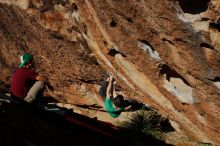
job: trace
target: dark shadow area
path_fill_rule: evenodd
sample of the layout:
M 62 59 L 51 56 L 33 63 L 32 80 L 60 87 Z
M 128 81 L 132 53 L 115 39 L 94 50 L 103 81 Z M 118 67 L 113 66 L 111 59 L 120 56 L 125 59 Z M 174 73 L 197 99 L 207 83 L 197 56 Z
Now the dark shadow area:
M 120 52 L 113 48 L 111 48 L 108 53 L 108 55 L 110 55 L 114 57 L 116 54 L 120 54 Z
M 122 111 L 125 112 L 129 112 L 133 111 L 131 112 L 141 110 L 147 110 L 145 111 L 151 110 L 151 108 L 146 106 L 142 103 L 138 102 L 137 101 L 132 99 L 133 100 L 129 99 L 125 99 L 123 104 L 122 105 L 123 108 L 126 108 Z
M 159 71 L 160 75 L 166 74 L 164 75 L 166 75 L 166 78 L 169 82 L 170 80 L 170 78 L 173 77 L 182 79 L 183 82 L 189 86 L 190 86 L 188 82 L 179 74 L 174 70 L 172 69 L 167 65 L 163 64 L 161 67 L 160 72 Z
M 78 27 L 74 26 L 70 26 L 72 27 L 67 28 L 67 30 L 70 34 L 71 33 L 74 31 L 78 33 L 81 33 Z
M 165 120 L 160 121 L 161 129 L 163 132 L 171 132 L 176 130 L 172 127 L 170 122 L 168 118 L 163 119 Z
M 65 0 L 46 0 L 46 1 L 49 1 L 57 5 L 61 4 L 62 5 L 65 6 L 69 2 Z M 44 0 L 45 1 L 45 0 Z
M 200 12 L 205 12 L 208 8 L 208 3 L 211 1 L 209 0 L 175 0 L 178 1 L 181 8 L 184 13 L 197 14 L 202 13 Z
M 167 42 L 173 45 L 175 44 L 171 41 L 165 38 L 163 38 L 162 41 Z
M 115 20 L 111 20 L 110 25 L 112 27 L 116 27 L 117 26 L 117 22 Z
M 1 116 L 0 124 L 1 130 L 0 134 L 2 139 L 1 140 L 1 145 L 23 145 L 21 146 L 46 145 L 48 146 L 53 145 L 76 145 L 74 144 L 81 145 L 93 145 L 91 144 L 100 145 L 109 145 L 116 144 L 118 140 L 114 141 L 114 136 L 111 137 L 111 132 L 115 132 L 109 126 L 107 129 L 101 129 L 105 127 L 103 125 L 98 128 L 94 125 L 99 123 L 91 119 L 86 119 L 86 117 L 82 117 L 76 114 L 72 114 L 73 117 L 64 118 L 68 115 L 67 114 L 62 116 L 55 114 L 51 112 L 44 111 L 30 107 L 27 105 L 20 107 L 20 105 L 16 105 L 4 103 L 0 108 L 0 118 Z M 92 124 L 87 126 L 83 125 L 83 121 Z M 109 133 L 104 131 L 109 128 Z M 103 130 L 103 133 L 100 131 L 98 130 Z M 4 110 L 6 112 L 1 112 Z M 88 128 L 91 126 L 92 128 Z M 99 139 L 96 138 L 99 137 Z
M 155 139 L 152 137 L 144 135 L 140 133 L 135 134 L 126 132 L 128 131 L 116 127 L 110 123 L 100 121 L 95 118 L 91 118 L 64 110 L 60 109 L 61 112 L 51 112 L 41 109 L 34 107 L 30 104 L 23 101 L 12 99 L 10 103 L 5 102 L 1 102 L 0 109 L 0 129 L 1 145 L 7 146 L 11 145 L 34 146 L 40 146 L 81 145 L 85 146 L 89 145 L 104 146 L 121 145 L 132 146 L 139 145 L 143 146 L 152 145 L 168 145 L 160 140 Z M 2 98 L 1 94 L 0 98 Z
M 216 29 L 220 32 L 220 24 L 218 23 L 213 22 L 209 24 L 210 26 Z
M 102 107 L 96 104 L 92 105 L 88 105 L 84 104 L 85 105 L 80 105 L 74 104 L 75 106 L 86 109 L 93 110 L 97 111 L 106 112 L 106 110 L 103 110 Z
M 201 42 L 200 47 L 202 47 L 208 48 L 213 50 L 216 49 L 212 46 L 206 43 L 202 43 Z
M 0 81 L 0 92 L 7 93 L 11 92 L 10 91 L 10 85 L 7 84 L 2 81 Z
M 125 57 L 127 56 L 125 55 L 121 52 L 112 47 L 112 49 L 111 47 L 108 53 L 108 55 L 109 55 L 113 57 L 117 54 L 121 54 L 124 58 Z
M 8 67 L 6 60 L 4 58 L 0 52 L 0 59 L 1 57 L 0 65 L 4 65 L 2 66 Z M 0 21 L 0 27 L 1 29 L 2 27 L 1 24 L 2 25 Z
M 96 104 L 88 105 L 80 105 L 74 104 L 77 106 L 85 108 L 91 108 L 98 109 L 102 108 L 102 107 Z
M 216 77 L 213 79 L 209 79 L 210 81 L 215 82 L 220 82 L 220 77 Z
M 136 146 L 150 146 L 148 145 L 153 146 L 172 146 L 172 144 L 167 144 L 161 140 L 157 139 L 157 141 L 153 140 L 155 139 L 155 137 L 151 135 L 147 135 L 141 132 L 135 131 L 137 130 L 133 130 L 126 128 L 123 129 L 129 136 L 133 137 L 134 140 L 138 142 L 139 141 L 141 141 L 145 139 L 145 140 L 147 144 L 146 145 L 138 143 Z
M 94 79 L 83 78 L 79 78 L 78 80 L 84 83 L 92 84 L 96 84 L 97 80 L 96 79 L 92 80 Z
M 52 37 L 58 40 L 64 40 L 64 37 L 60 34 L 56 32 L 53 32 L 51 36 Z
M 146 45 L 150 46 L 150 48 L 154 51 L 155 51 L 154 47 L 146 40 L 138 40 L 141 42 L 145 44 Z
M 33 101 L 32 101 L 31 105 L 39 108 L 43 108 L 43 107 L 47 106 L 48 103 L 55 103 L 60 102 L 52 97 L 48 96 L 39 96 Z
M 132 18 L 128 17 L 130 18 L 127 18 L 127 20 L 129 23 L 133 23 L 133 22 Z
M 74 3 L 73 2 L 70 8 L 70 11 L 73 12 L 78 10 L 78 8 L 76 4 Z

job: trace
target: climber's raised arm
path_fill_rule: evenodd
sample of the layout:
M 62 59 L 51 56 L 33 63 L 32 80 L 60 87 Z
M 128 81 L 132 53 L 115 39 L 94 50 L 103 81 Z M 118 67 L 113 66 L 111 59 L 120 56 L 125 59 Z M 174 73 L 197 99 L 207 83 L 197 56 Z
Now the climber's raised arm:
M 108 86 L 106 92 L 106 98 L 109 98 L 114 95 L 111 94 L 113 94 L 112 91 L 112 85 L 113 87 L 112 81 L 113 79 L 111 75 L 110 74 Z

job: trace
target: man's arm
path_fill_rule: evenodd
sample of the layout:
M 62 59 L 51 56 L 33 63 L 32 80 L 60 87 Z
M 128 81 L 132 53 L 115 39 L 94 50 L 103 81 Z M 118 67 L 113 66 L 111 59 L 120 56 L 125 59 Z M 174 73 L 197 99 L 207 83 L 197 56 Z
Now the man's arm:
M 41 81 L 47 82 L 48 80 L 45 76 L 39 75 L 36 77 L 36 80 Z

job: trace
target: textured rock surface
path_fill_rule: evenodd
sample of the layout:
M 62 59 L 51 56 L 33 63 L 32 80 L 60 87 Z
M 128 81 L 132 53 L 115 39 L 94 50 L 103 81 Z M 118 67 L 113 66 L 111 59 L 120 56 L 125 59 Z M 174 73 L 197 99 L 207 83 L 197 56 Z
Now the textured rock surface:
M 83 0 L 47 0 L 13 1 L 0 1 L 4 3 L 0 5 L 0 37 L 1 41 L 0 46 L 0 80 L 9 85 L 11 75 L 16 68 L 19 62 L 19 55 L 27 51 L 33 54 L 36 59 L 37 71 L 49 77 L 49 80 L 55 90 L 51 95 L 65 103 L 91 105 L 97 103 L 96 99 L 100 98 L 97 93 L 101 81 L 104 80 L 103 73 L 109 72 L 114 75 L 122 93 L 129 97 L 145 103 L 156 109 L 175 123 L 179 133 L 187 135 L 199 142 L 216 144 L 220 143 L 219 137 L 220 103 L 219 99 L 220 95 L 219 85 L 220 79 L 220 34 L 219 30 L 220 24 L 220 4 L 218 0 L 207 1 L 206 3 L 194 4 L 190 4 L 188 0 L 183 1 L 173 0 L 150 0 L 146 1 L 124 0 L 119 1 Z M 176 87 L 179 94 L 173 94 Z

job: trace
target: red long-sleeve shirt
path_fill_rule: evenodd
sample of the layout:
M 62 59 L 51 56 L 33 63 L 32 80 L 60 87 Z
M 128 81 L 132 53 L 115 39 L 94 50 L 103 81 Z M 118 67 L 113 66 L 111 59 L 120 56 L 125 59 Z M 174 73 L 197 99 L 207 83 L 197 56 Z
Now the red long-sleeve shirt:
M 11 86 L 11 92 L 13 96 L 20 98 L 22 98 L 22 99 L 26 97 L 28 92 L 32 86 L 33 84 L 36 80 L 36 78 L 38 75 L 36 72 L 29 68 L 23 67 L 19 68 L 14 72 L 14 73 L 12 77 Z

